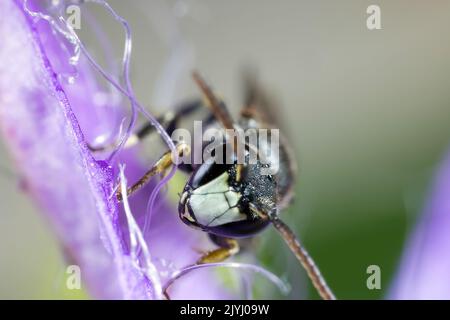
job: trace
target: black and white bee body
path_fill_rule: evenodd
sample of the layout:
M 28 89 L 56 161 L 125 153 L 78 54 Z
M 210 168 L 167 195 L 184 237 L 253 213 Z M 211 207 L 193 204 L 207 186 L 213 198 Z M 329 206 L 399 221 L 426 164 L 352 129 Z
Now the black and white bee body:
M 258 164 L 244 166 L 239 183 L 236 179 L 236 165 L 203 164 L 192 176 L 185 186 L 179 205 L 179 212 L 181 220 L 191 226 L 216 235 L 236 238 L 251 236 L 265 228 L 269 223 L 251 211 L 250 203 L 256 203 L 260 206 L 272 210 L 276 208 L 276 181 L 269 176 L 263 176 L 259 174 L 261 168 Z
M 285 139 L 280 133 L 277 145 L 278 151 L 275 157 L 270 151 L 274 145 L 271 139 L 257 140 L 256 146 L 244 141 L 245 159 L 244 163 L 238 163 L 237 138 L 232 138 L 221 145 L 225 150 L 230 143 L 233 148 L 233 158 L 223 163 L 206 161 L 199 165 L 177 164 L 179 169 L 191 174 L 181 194 L 178 209 L 181 220 L 188 225 L 208 233 L 211 239 L 219 248 L 203 254 L 195 264 L 213 263 L 223 261 L 239 252 L 239 244 L 236 238 L 250 237 L 261 231 L 270 224 L 277 230 L 293 253 L 305 269 L 314 286 L 323 299 L 335 299 L 334 295 L 321 275 L 319 270 L 294 233 L 279 217 L 280 211 L 289 205 L 293 197 L 293 186 L 296 173 L 296 165 Z M 241 118 L 235 123 L 223 102 L 215 96 L 209 87 L 198 74 L 194 74 L 194 79 L 204 94 L 211 113 L 206 119 L 206 124 L 228 130 L 243 129 L 270 129 L 268 118 L 263 116 L 259 109 L 271 112 L 270 104 L 262 92 L 250 81 L 248 86 L 246 102 L 241 112 Z M 133 185 L 126 190 L 128 197 L 140 189 L 156 174 L 163 174 L 173 163 L 172 152 L 168 151 Z M 171 113 L 158 119 L 166 128 L 168 135 L 172 134 L 181 119 L 191 114 L 205 104 L 195 102 L 186 105 L 175 114 Z M 127 146 L 131 146 L 153 131 L 153 126 L 149 123 L 127 141 Z M 184 143 L 179 143 L 176 147 L 179 157 L 190 154 L 191 148 Z M 249 152 L 255 149 L 263 158 L 249 160 Z M 122 201 L 123 197 L 122 190 L 117 190 L 117 201 Z M 105 148 L 90 148 L 95 152 Z M 277 118 L 272 114 L 269 118 Z M 166 287 L 165 293 L 168 298 Z

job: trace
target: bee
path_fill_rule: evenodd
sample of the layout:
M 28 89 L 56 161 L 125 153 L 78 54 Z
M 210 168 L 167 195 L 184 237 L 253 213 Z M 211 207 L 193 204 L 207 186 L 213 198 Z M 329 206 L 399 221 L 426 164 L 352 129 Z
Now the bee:
M 259 156 L 254 163 L 239 162 L 237 155 L 238 143 L 244 143 L 244 159 L 248 159 L 249 151 L 256 149 L 258 154 L 268 154 L 272 143 L 267 141 L 256 145 L 240 140 L 236 136 L 220 145 L 225 149 L 231 144 L 233 151 L 231 159 L 225 163 L 206 161 L 200 164 L 174 164 L 172 153 L 168 151 L 133 185 L 127 189 L 127 195 L 131 196 L 145 185 L 153 176 L 163 173 L 174 165 L 190 175 L 180 195 L 178 209 L 180 220 L 189 226 L 207 233 L 218 248 L 204 254 L 198 259 L 197 264 L 213 263 L 223 261 L 239 252 L 239 239 L 254 236 L 270 225 L 274 226 L 306 271 L 314 286 L 323 299 L 335 299 L 334 295 L 326 283 L 319 270 L 292 230 L 280 218 L 280 212 L 290 204 L 293 197 L 293 189 L 296 166 L 287 141 L 281 136 L 277 158 L 270 154 L 263 162 Z M 185 104 L 175 112 L 170 112 L 158 118 L 170 137 L 178 126 L 180 121 L 206 105 L 211 111 L 203 122 L 211 126 L 219 126 L 222 130 L 251 129 L 259 130 L 273 128 L 267 116 L 270 107 L 264 94 L 255 81 L 249 77 L 246 83 L 246 98 L 238 120 L 234 121 L 223 100 L 218 97 L 198 73 L 193 73 L 193 78 L 203 94 L 205 103 L 198 101 Z M 127 146 L 137 143 L 154 130 L 151 124 L 146 124 L 128 139 Z M 180 143 L 175 147 L 179 157 L 184 157 L 190 154 L 190 147 L 185 143 Z M 276 174 L 266 174 L 268 167 L 278 167 Z M 119 189 L 116 198 L 121 202 L 123 195 Z

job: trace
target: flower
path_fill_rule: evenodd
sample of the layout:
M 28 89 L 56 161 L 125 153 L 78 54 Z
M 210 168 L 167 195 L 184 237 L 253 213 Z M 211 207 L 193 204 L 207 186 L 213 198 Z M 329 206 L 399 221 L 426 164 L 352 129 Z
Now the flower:
M 450 239 L 449 235 L 450 225 L 450 153 L 448 153 L 443 161 L 441 166 L 436 173 L 430 195 L 422 215 L 411 237 L 408 242 L 389 296 L 389 298 L 396 299 L 450 299 L 450 283 L 448 275 L 450 268 Z
M 115 199 L 114 193 L 119 171 L 116 162 L 100 159 L 88 149 L 87 142 L 106 135 L 106 140 L 115 138 L 114 132 L 124 113 L 122 101 L 99 85 L 86 57 L 70 50 L 76 47 L 69 37 L 62 37 L 56 25 L 40 16 L 33 16 L 32 12 L 45 12 L 33 1 L 8 0 L 0 2 L 0 12 L 5 13 L 0 20 L 0 35 L 3 40 L 0 52 L 0 123 L 2 134 L 16 166 L 24 182 L 24 188 L 49 221 L 71 262 L 80 266 L 83 282 L 93 297 L 108 299 L 153 299 L 161 297 L 160 287 L 165 273 L 190 264 L 197 259 L 198 254 L 194 249 L 200 247 L 204 240 L 204 235 L 194 232 L 178 221 L 173 207 L 163 200 L 156 203 L 152 223 L 152 229 L 144 241 L 150 250 L 152 257 L 133 256 L 132 245 L 128 239 L 141 231 L 132 228 L 133 219 L 141 221 L 141 215 L 146 214 L 147 201 L 154 185 L 149 185 L 131 201 L 132 212 L 138 212 L 135 218 L 127 216 Z M 172 298 L 205 298 L 216 299 L 229 297 L 216 276 L 210 272 L 193 274 L 178 284 L 171 292 Z M 137 150 L 122 150 L 117 160 L 125 165 L 126 178 L 132 182 L 147 169 L 138 158 Z

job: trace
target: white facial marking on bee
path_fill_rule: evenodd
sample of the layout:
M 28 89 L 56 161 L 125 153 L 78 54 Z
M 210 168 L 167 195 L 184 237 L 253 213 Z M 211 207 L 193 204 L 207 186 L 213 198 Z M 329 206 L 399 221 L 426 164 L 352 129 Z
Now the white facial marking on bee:
M 186 200 L 188 196 L 189 195 L 187 191 L 183 192 L 183 193 L 180 198 L 180 202 L 184 204 L 186 203 Z
M 188 211 L 185 205 L 184 209 L 184 213 L 183 211 L 182 216 L 183 217 L 189 221 L 193 223 L 195 223 L 195 220 L 191 215 L 189 211 L 189 209 Z
M 197 223 L 203 226 L 212 227 L 232 222 L 240 221 L 246 219 L 246 215 L 240 212 L 236 206 L 242 194 L 232 190 L 228 184 L 229 174 L 226 172 L 218 177 L 192 191 L 190 195 L 189 202 L 191 208 L 196 218 Z

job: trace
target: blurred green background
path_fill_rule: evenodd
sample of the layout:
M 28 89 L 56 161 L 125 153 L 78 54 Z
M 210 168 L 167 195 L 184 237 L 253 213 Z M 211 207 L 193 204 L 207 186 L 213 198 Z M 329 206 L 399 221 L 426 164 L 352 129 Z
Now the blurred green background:
M 296 188 L 296 203 L 282 215 L 299 235 L 339 298 L 362 299 L 381 299 L 388 291 L 406 239 L 421 211 L 433 173 L 450 141 L 450 42 L 446 39 L 450 26 L 450 1 L 341 1 L 265 1 L 258 0 L 236 1 L 124 1 L 108 1 L 122 15 L 129 20 L 134 33 L 132 68 L 132 77 L 137 95 L 143 104 L 157 106 L 151 111 L 160 112 L 168 101 L 158 95 L 158 83 L 173 43 L 173 29 L 165 15 L 175 11 L 179 16 L 180 33 L 194 59 L 192 66 L 201 71 L 237 113 L 242 100 L 241 69 L 249 64 L 258 68 L 261 80 L 277 100 L 284 130 L 296 151 L 300 170 Z M 23 194 L 18 191 L 18 179 L 2 147 L 0 185 L 0 298 L 85 298 L 84 292 L 64 290 L 65 267 L 56 242 L 46 223 Z M 266 267 L 289 280 L 293 288 L 290 298 L 316 297 L 303 272 L 276 234 L 271 229 L 259 238 L 258 256 Z M 123 43 L 122 32 L 118 25 L 102 11 L 90 5 L 93 14 L 113 38 L 114 54 L 119 60 Z M 367 7 L 372 4 L 380 5 L 382 29 L 370 31 L 366 28 Z M 382 290 L 368 290 L 366 268 L 373 264 L 379 265 L 382 273 Z M 186 73 L 177 88 L 176 101 L 199 94 Z M 90 31 L 82 27 L 80 34 L 94 53 L 98 44 Z

